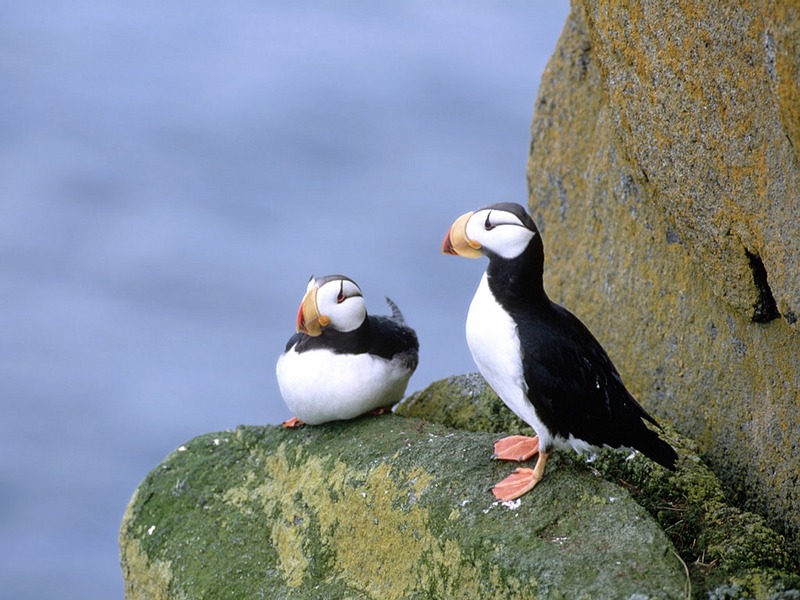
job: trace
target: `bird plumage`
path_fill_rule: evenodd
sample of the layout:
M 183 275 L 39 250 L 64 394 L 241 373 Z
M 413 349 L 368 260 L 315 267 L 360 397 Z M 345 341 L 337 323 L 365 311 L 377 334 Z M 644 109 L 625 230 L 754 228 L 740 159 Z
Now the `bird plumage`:
M 658 423 L 627 390 L 618 372 L 605 351 L 596 339 L 577 317 L 564 308 L 551 302 L 541 304 L 535 312 L 510 311 L 521 331 L 533 333 L 521 336 L 524 378 L 529 389 L 528 397 L 544 425 L 558 443 L 562 440 L 574 447 L 580 445 L 577 440 L 594 447 L 634 447 L 665 467 L 674 468 L 675 454 L 670 446 L 659 439 L 658 435 L 644 424 L 643 419 L 658 427 Z
M 281 393 L 287 405 L 301 421 L 311 424 L 356 417 L 369 411 L 393 405 L 402 398 L 410 378 L 418 364 L 418 341 L 414 330 L 407 326 L 397 306 L 387 298 L 393 316 L 373 316 L 367 314 L 360 288 L 348 278 L 341 276 L 330 276 L 311 281 L 303 299 L 298 316 L 298 332 L 291 336 L 275 367 Z
M 550 300 L 543 287 L 544 251 L 540 233 L 525 209 L 518 204 L 500 203 L 461 216 L 453 225 L 444 240 L 443 252 L 468 257 L 488 256 L 489 264 L 471 304 L 467 320 L 467 339 L 475 361 L 487 381 L 510 408 L 538 432 L 538 451 L 546 455 L 553 447 L 571 447 L 579 451 L 606 446 L 634 448 L 665 467 L 673 469 L 677 456 L 673 448 L 643 422 L 659 425 L 628 391 L 607 353 L 585 325 L 569 311 Z

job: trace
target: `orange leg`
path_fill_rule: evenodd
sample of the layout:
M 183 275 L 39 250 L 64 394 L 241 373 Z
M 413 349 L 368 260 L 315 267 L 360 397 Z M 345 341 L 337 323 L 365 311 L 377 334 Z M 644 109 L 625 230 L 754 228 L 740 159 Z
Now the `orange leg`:
M 535 487 L 543 477 L 549 453 L 540 452 L 534 469 L 522 468 L 518 468 L 509 476 L 496 484 L 492 489 L 492 493 L 498 500 L 503 502 L 516 499 L 520 497 Z
M 521 462 L 529 459 L 539 452 L 539 445 L 538 436 L 530 437 L 519 435 L 512 435 L 499 440 L 494 445 L 494 453 L 491 458 L 498 460 L 509 460 Z
M 283 422 L 282 425 L 285 428 L 298 428 L 304 425 L 304 422 L 296 417 L 293 417 Z

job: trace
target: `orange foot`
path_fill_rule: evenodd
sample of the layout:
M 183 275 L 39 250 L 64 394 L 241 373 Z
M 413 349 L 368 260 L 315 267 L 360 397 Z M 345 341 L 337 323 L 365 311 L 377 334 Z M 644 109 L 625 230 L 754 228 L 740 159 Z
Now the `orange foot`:
M 498 500 L 503 502 L 516 499 L 520 497 L 535 487 L 543 477 L 546 464 L 549 454 L 545 453 L 540 453 L 534 469 L 522 468 L 518 468 L 509 476 L 496 484 L 492 489 L 492 493 Z
M 539 452 L 539 443 L 538 436 L 530 437 L 519 435 L 512 435 L 504 438 L 495 442 L 492 458 L 498 460 L 509 460 L 521 462 L 529 459 Z
M 378 409 L 374 409 L 369 413 L 373 416 L 378 416 L 391 412 L 393 405 L 387 405 L 389 406 L 382 407 L 376 408 Z
M 284 428 L 298 428 L 304 425 L 304 422 L 296 417 L 293 417 L 281 423 Z

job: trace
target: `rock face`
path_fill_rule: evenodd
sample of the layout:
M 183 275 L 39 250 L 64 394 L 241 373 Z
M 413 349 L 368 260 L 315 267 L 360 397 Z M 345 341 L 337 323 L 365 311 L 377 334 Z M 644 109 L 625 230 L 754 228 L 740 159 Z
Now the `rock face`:
M 121 526 L 121 552 L 127 599 L 232 598 L 684 598 L 687 582 L 684 568 L 662 530 L 625 490 L 604 480 L 584 466 L 560 455 L 551 459 L 546 480 L 518 502 L 497 504 L 487 489 L 514 467 L 488 460 L 494 435 L 454 430 L 420 420 L 387 415 L 294 430 L 277 427 L 250 427 L 198 437 L 175 451 L 143 481 L 131 501 Z
M 698 440 L 701 451 L 738 501 L 765 515 L 797 544 L 800 536 L 800 294 L 800 8 L 796 2 L 607 2 L 575 0 L 560 40 L 542 80 L 533 123 L 528 175 L 531 211 L 542 231 L 546 252 L 545 278 L 549 295 L 577 314 L 604 344 L 630 389 L 656 414 Z

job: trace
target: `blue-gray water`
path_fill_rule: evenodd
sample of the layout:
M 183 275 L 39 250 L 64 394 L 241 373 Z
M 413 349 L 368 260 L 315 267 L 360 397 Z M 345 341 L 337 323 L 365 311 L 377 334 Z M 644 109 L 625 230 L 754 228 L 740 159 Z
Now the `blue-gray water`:
M 246 424 L 278 423 L 289 415 L 278 394 L 273 365 L 289 334 L 309 275 L 342 272 L 360 283 L 372 313 L 385 313 L 384 294 L 394 298 L 419 334 L 422 360 L 409 392 L 450 374 L 474 370 L 463 336 L 464 315 L 485 264 L 440 255 L 441 239 L 455 216 L 497 200 L 526 201 L 525 164 L 537 84 L 564 22 L 569 2 L 335 2 L 193 2 L 81 0 L 8 2 L 0 10 L 0 445 L 0 596 L 18 599 L 122 598 L 123 591 L 116 537 L 124 508 L 137 484 L 166 454 L 193 436 Z

